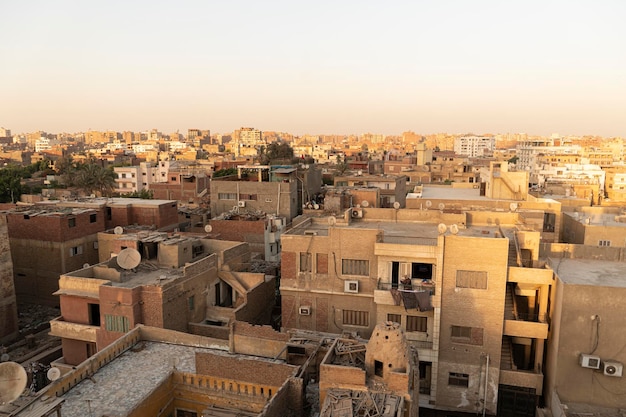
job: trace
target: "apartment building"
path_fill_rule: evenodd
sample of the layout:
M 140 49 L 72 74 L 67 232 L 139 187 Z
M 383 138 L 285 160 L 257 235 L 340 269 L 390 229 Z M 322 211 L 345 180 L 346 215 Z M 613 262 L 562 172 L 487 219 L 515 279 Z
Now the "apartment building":
M 613 247 L 622 248 L 626 247 L 626 215 L 623 208 L 619 207 L 579 207 L 572 211 L 563 213 L 563 233 L 562 242 L 583 245 L 593 247 Z
M 406 187 L 407 181 L 407 177 L 401 174 L 395 175 L 372 175 L 362 172 L 354 174 L 334 177 L 334 183 L 335 187 L 346 187 L 375 188 L 379 189 L 379 200 L 376 205 L 378 207 L 394 207 L 394 203 L 398 203 L 400 207 L 404 207 L 405 205 L 407 191 Z M 353 204 L 358 204 L 358 201 Z
M 76 365 L 106 347 L 138 324 L 141 324 L 224 339 L 228 337 L 228 325 L 237 319 L 255 323 L 269 323 L 275 289 L 274 278 L 262 274 L 245 272 L 249 264 L 250 254 L 246 243 L 218 241 L 192 236 L 145 231 L 124 234 L 124 230 L 117 229 L 114 233 L 99 233 L 98 238 L 100 249 L 100 263 L 61 275 L 59 279 L 59 290 L 54 294 L 60 297 L 61 316 L 51 322 L 51 334 L 62 338 L 63 364 Z
M 603 169 L 605 173 L 605 196 L 611 204 L 615 203 L 620 204 L 626 201 L 626 166 L 614 166 L 614 167 Z
M 547 303 L 552 272 L 538 267 L 540 233 L 516 227 L 516 217 L 504 212 L 491 211 L 471 212 L 445 212 L 437 210 L 352 209 L 345 211 L 344 216 L 308 219 L 282 236 L 282 273 L 280 289 L 283 327 L 337 333 L 354 332 L 365 338 L 371 337 L 376 324 L 388 321 L 398 323 L 409 341 L 419 352 L 420 406 L 432 415 L 456 411 L 505 415 L 507 407 L 520 407 L 520 403 L 511 404 L 510 397 L 524 399 L 528 412 L 533 412 L 543 388 L 542 361 L 548 326 L 546 322 Z
M 237 178 L 228 177 L 212 178 L 210 185 L 210 193 L 211 215 L 215 217 L 228 212 L 244 213 L 257 211 L 286 218 L 288 223 L 299 213 L 299 180 L 297 176 L 297 169 L 293 167 L 275 167 L 256 165 L 239 165 Z
M 17 303 L 13 272 L 13 263 L 11 257 L 11 253 L 8 236 L 6 217 L 0 217 L 0 263 L 1 267 L 0 274 L 0 322 L 3 324 L 0 327 L 0 345 L 14 340 L 18 335 L 19 326 L 18 326 Z
M 496 141 L 495 137 L 489 136 L 477 136 L 472 135 L 468 136 L 462 136 L 454 139 L 454 152 L 459 155 L 464 155 L 468 157 L 480 157 L 493 152 L 495 148 Z

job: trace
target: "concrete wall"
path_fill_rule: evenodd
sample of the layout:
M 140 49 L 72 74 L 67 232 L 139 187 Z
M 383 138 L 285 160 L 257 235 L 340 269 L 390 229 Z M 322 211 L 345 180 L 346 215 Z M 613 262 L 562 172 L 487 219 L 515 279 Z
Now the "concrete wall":
M 441 322 L 439 338 L 439 366 L 437 376 L 437 405 L 448 407 L 455 407 L 469 412 L 482 410 L 482 400 L 486 397 L 487 412 L 495 414 L 497 402 L 497 390 L 502 341 L 504 305 L 506 292 L 507 264 L 509 241 L 505 238 L 480 238 L 457 236 L 446 236 L 445 241 L 441 303 Z M 481 271 L 487 272 L 487 289 L 460 288 L 456 286 L 456 276 L 458 270 Z M 469 374 L 469 386 L 465 388 L 448 384 L 449 373 Z M 452 338 L 452 326 L 472 327 L 471 339 Z M 487 353 L 490 357 L 488 393 L 484 393 L 484 367 Z
M 232 344 L 231 349 L 234 353 L 251 355 L 264 357 L 286 359 L 286 349 L 284 349 L 289 338 L 287 334 L 274 331 L 270 326 L 256 326 L 240 321 L 235 321 L 232 326 Z
M 591 285 L 577 285 L 564 283 L 559 277 L 554 291 L 551 334 L 548 345 L 548 356 L 546 364 L 547 385 L 548 395 L 556 392 L 563 402 L 586 403 L 605 407 L 626 408 L 626 397 L 615 394 L 626 392 L 626 377 L 616 377 L 603 375 L 603 370 L 586 369 L 579 365 L 579 357 L 581 353 L 597 355 L 604 361 L 616 361 L 626 365 L 626 352 L 623 348 L 626 344 L 626 335 L 623 331 L 623 318 L 626 313 L 626 307 L 622 301 L 626 295 L 626 288 Z

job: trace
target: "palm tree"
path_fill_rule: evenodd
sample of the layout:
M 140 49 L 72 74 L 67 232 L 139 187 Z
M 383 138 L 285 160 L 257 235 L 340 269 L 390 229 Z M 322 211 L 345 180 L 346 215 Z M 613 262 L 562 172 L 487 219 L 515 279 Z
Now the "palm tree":
M 115 187 L 115 174 L 111 169 L 105 168 L 95 164 L 86 164 L 81 166 L 74 179 L 75 184 L 83 190 L 87 194 L 92 194 L 96 193 L 101 196 L 109 196 Z

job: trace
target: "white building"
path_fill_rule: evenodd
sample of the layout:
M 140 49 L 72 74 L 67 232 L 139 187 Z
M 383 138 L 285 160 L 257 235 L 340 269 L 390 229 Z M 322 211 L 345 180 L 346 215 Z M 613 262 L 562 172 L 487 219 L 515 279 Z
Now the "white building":
M 465 155 L 469 157 L 477 157 L 482 156 L 487 152 L 485 151 L 492 152 L 495 148 L 495 137 L 479 136 L 462 136 L 464 137 L 455 138 L 454 147 L 455 153 L 459 155 Z

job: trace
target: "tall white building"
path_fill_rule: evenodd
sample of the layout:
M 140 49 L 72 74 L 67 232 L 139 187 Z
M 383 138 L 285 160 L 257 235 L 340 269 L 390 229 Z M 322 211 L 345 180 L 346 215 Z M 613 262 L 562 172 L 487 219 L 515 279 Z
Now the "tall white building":
M 476 157 L 483 156 L 487 151 L 492 152 L 495 148 L 495 137 L 479 136 L 464 136 L 455 139 L 454 146 L 454 150 L 456 154 L 463 155 L 470 157 Z

